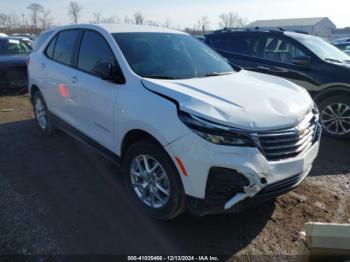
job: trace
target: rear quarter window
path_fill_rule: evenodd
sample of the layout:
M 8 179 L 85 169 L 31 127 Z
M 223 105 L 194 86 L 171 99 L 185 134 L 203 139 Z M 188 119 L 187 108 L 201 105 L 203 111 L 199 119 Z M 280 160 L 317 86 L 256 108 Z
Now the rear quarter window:
M 39 37 L 35 41 L 33 45 L 33 52 L 35 52 L 39 50 L 42 45 L 53 33 L 53 31 L 49 31 L 41 33 Z
M 223 35 L 218 35 L 212 38 L 211 41 L 212 45 L 215 49 L 227 52 L 243 55 L 254 57 L 258 57 L 258 50 L 260 41 L 260 37 L 258 35 L 238 34 L 221 34 Z
M 52 59 L 53 58 L 54 50 L 57 38 L 57 36 L 55 36 L 50 42 L 46 49 L 45 53 L 48 57 Z

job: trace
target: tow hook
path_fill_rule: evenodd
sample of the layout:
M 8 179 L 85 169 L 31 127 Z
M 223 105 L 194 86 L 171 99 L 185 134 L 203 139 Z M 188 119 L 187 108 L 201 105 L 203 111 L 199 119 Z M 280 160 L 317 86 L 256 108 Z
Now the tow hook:
M 249 179 L 249 185 L 244 187 L 243 189 L 244 193 L 239 193 L 237 194 L 227 202 L 225 204 L 224 209 L 229 209 L 236 204 L 241 201 L 247 198 L 248 197 L 254 197 L 262 188 L 266 186 L 266 183 L 262 183 L 262 177 L 256 174 L 250 174 L 246 177 Z

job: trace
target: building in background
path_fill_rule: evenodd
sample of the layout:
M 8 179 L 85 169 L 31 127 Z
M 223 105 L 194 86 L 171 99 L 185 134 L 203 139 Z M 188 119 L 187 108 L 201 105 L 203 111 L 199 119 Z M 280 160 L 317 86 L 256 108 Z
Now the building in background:
M 299 18 L 287 19 L 265 20 L 258 20 L 249 24 L 246 28 L 254 28 L 258 27 L 262 29 L 281 28 L 285 30 L 296 31 L 300 31 L 305 32 L 309 34 L 319 36 L 325 39 L 330 39 L 333 33 L 336 29 L 336 25 L 327 17 L 317 17 L 315 18 Z

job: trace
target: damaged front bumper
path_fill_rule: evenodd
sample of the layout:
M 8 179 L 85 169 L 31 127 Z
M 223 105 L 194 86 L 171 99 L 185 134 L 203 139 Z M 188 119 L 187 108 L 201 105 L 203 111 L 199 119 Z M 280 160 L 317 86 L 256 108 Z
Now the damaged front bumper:
M 230 209 L 233 206 L 239 202 L 249 197 L 253 197 L 266 186 L 266 183 L 263 183 L 262 177 L 256 174 L 251 174 L 246 177 L 249 179 L 249 185 L 244 187 L 243 188 L 244 193 L 238 193 L 228 201 L 225 203 L 224 208 L 226 210 Z
M 205 199 L 196 198 L 188 196 L 187 201 L 188 208 L 191 213 L 195 215 L 201 216 L 209 214 L 217 213 L 232 212 L 230 213 L 240 212 L 258 205 L 264 202 L 286 193 L 297 187 L 307 176 L 311 170 L 311 166 L 305 172 L 268 185 L 264 183 L 262 183 L 260 177 L 254 175 L 249 186 L 245 187 L 244 192 L 237 194 L 227 201 L 216 201 Z

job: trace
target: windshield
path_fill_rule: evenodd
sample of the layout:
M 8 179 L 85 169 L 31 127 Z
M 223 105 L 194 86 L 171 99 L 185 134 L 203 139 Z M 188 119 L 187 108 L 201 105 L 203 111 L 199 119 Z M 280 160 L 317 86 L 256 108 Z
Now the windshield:
M 320 58 L 324 60 L 330 60 L 342 62 L 348 60 L 349 60 L 349 56 L 344 53 L 334 46 L 323 40 L 321 38 L 309 36 L 292 36 L 308 48 Z
M 22 41 L 15 39 L 0 39 L 0 55 L 4 55 L 23 54 L 27 54 L 31 52 L 31 48 L 28 46 Z
M 142 77 L 166 79 L 180 79 L 187 78 L 206 77 L 232 73 L 233 69 L 221 56 L 199 41 L 188 35 L 183 34 L 163 33 L 117 33 L 113 35 L 131 68 L 137 74 Z

